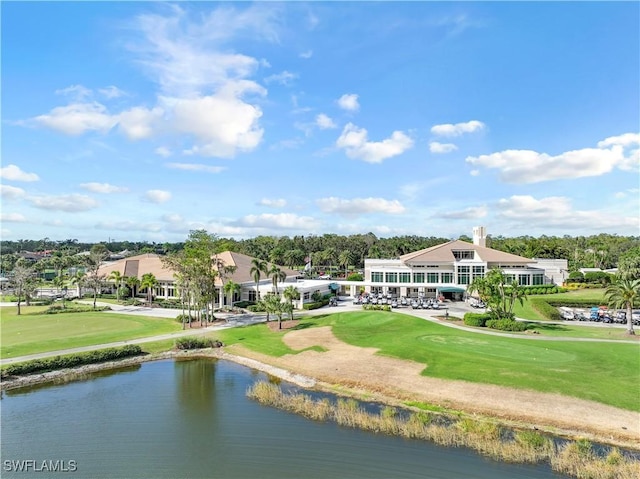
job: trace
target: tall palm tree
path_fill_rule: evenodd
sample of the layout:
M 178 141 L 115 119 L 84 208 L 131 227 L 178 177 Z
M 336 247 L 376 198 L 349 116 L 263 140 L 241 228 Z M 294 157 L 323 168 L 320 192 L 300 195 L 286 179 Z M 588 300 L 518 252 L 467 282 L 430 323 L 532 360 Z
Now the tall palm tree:
M 267 273 L 271 276 L 272 282 L 274 289 L 275 294 L 278 295 L 278 283 L 286 281 L 286 273 L 280 269 L 280 267 L 274 264 L 273 264 Z
M 228 306 L 231 308 L 233 305 L 233 297 L 235 293 L 240 293 L 242 289 L 241 285 L 231 280 L 229 280 L 224 286 L 224 291 L 228 298 Z
M 140 283 L 140 287 L 147 290 L 147 297 L 149 306 L 151 306 L 153 298 L 153 288 L 158 285 L 158 281 L 153 273 L 145 273 L 142 277 Z
M 619 308 L 626 308 L 627 334 L 631 335 L 635 335 L 632 317 L 632 307 L 640 302 L 640 279 L 633 280 L 625 279 L 618 279 L 615 283 L 611 284 L 605 291 L 605 296 L 612 307 Z
M 133 276 L 129 277 L 125 277 L 125 284 L 129 287 L 131 291 L 131 295 L 132 299 L 136 297 L 136 288 L 140 286 L 140 281 L 137 277 Z
M 109 280 L 113 280 L 116 286 L 116 298 L 119 302 L 120 298 L 119 297 L 121 287 L 125 277 L 117 270 L 113 270 L 108 277 Z
M 259 285 L 262 273 L 266 274 L 267 270 L 267 266 L 266 262 L 255 257 L 251 262 L 252 266 L 250 270 L 250 274 L 253 278 L 256 285 L 256 297 L 257 301 L 260 301 L 260 294 Z
M 338 260 L 339 265 L 344 267 L 345 269 L 345 278 L 347 277 L 348 273 L 348 269 L 349 265 L 353 262 L 353 255 L 350 250 L 343 250 L 340 254 Z
M 293 301 L 300 298 L 300 294 L 298 289 L 294 286 L 290 285 L 285 288 L 283 292 L 284 299 L 287 299 L 291 308 L 289 308 L 290 317 L 293 321 Z

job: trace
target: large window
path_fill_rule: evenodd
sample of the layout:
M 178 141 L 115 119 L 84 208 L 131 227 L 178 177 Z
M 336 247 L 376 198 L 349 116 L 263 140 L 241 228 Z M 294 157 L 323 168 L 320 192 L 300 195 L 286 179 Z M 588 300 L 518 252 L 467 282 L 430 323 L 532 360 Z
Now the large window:
M 485 267 L 483 266 L 473 266 L 472 269 L 472 279 L 474 279 L 478 277 L 483 277 L 485 273 Z
M 407 272 L 401 272 L 403 273 L 399 273 L 399 282 L 402 283 L 410 283 L 411 281 L 411 273 Z
M 527 286 L 531 284 L 531 276 L 528 274 L 520 274 L 518 280 L 519 284 L 523 286 Z
M 249 290 L 248 293 L 248 301 L 255 302 L 256 300 L 256 291 L 254 290 Z
M 533 285 L 543 285 L 544 283 L 544 275 L 542 274 L 536 273 L 535 275 L 534 273 L 532 277 L 533 281 Z
M 393 272 L 389 272 L 385 273 L 385 282 L 388 283 L 394 283 L 398 282 L 398 273 Z
M 449 272 L 443 272 L 441 275 L 441 282 L 444 284 L 451 284 L 454 282 L 453 277 L 454 277 L 453 273 Z
M 516 279 L 514 274 L 504 274 L 505 282 L 506 284 L 510 284 L 516 280 L 514 279 Z
M 458 266 L 457 269 L 458 274 L 457 283 L 460 284 L 466 285 L 470 283 L 470 267 L 468 266 Z
M 413 273 L 413 282 L 416 283 L 424 283 L 425 281 L 425 273 Z
M 452 251 L 453 255 L 456 260 L 470 260 L 474 259 L 474 251 L 472 250 L 456 250 Z
M 438 273 L 437 273 L 429 272 L 431 273 L 427 273 L 427 283 L 438 283 Z
M 381 272 L 372 272 L 371 275 L 371 281 L 374 282 L 383 282 L 383 273 Z

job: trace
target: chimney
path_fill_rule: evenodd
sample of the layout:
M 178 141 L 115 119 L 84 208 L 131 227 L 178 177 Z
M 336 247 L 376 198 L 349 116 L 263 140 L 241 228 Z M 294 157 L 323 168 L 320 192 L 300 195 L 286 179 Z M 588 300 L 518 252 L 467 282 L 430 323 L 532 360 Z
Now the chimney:
M 486 247 L 486 228 L 483 226 L 477 226 L 473 228 L 473 244 L 478 246 L 485 247 Z

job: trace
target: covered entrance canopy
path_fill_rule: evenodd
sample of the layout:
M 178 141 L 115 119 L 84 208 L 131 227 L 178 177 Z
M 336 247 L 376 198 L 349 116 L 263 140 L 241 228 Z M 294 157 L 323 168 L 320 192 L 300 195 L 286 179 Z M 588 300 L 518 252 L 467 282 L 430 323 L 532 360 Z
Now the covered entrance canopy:
M 443 293 L 453 293 L 457 292 L 460 293 L 464 293 L 466 290 L 464 288 L 454 287 L 442 287 L 437 289 Z
M 463 296 L 466 291 L 464 288 L 447 286 L 445 287 L 438 288 L 438 294 L 442 296 L 447 299 L 455 301 L 459 301 L 463 299 Z

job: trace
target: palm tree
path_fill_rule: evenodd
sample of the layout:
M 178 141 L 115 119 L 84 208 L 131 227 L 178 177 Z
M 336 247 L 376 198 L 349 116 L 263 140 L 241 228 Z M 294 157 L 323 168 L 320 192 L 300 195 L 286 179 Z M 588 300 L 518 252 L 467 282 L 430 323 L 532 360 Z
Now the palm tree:
M 255 282 L 256 286 L 256 297 L 257 301 L 260 301 L 260 294 L 259 285 L 262 273 L 266 273 L 267 269 L 267 265 L 266 262 L 255 257 L 251 262 L 252 266 L 250 270 L 250 274 L 253 278 Z
M 229 300 L 227 305 L 231 308 L 233 305 L 233 298 L 234 294 L 239 293 L 240 293 L 242 289 L 241 285 L 230 280 L 224 286 L 224 291 L 227 296 Z
M 125 284 L 129 287 L 131 291 L 131 295 L 132 299 L 136 297 L 136 288 L 140 286 L 140 281 L 137 277 L 133 276 L 129 277 L 125 277 Z
M 605 296 L 612 307 L 619 308 L 626 308 L 627 334 L 632 335 L 636 335 L 633 327 L 632 312 L 633 306 L 640 302 L 640 279 L 633 280 L 625 279 L 618 279 L 615 283 L 611 284 L 605 291 Z
M 145 273 L 142 277 L 140 283 L 140 287 L 147 290 L 147 297 L 149 306 L 153 305 L 152 304 L 153 296 L 153 288 L 158 285 L 158 281 L 153 273 Z
M 267 273 L 271 276 L 275 294 L 278 295 L 278 283 L 286 281 L 286 273 L 280 269 L 280 267 L 274 264 L 273 264 Z
M 353 262 L 353 255 L 350 250 L 345 250 L 340 253 L 338 260 L 339 265 L 344 267 L 345 269 L 345 278 L 347 277 L 348 273 L 348 269 L 349 265 Z
M 119 296 L 121 287 L 125 277 L 117 270 L 113 270 L 108 277 L 109 280 L 113 280 L 115 282 L 116 288 L 116 298 L 119 302 L 120 299 Z
M 300 294 L 298 289 L 294 286 L 291 285 L 286 287 L 283 292 L 284 298 L 288 300 L 291 307 L 288 312 L 290 313 L 290 319 L 293 320 L 293 300 L 296 300 L 300 298 Z

